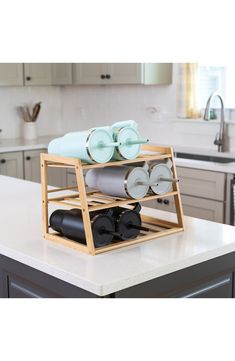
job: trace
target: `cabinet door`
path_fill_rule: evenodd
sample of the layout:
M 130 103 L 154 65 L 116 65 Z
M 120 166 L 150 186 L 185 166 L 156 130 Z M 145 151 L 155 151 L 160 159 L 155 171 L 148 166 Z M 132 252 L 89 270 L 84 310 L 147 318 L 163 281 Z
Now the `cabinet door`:
M 78 64 L 73 64 L 73 83 L 76 84 L 107 84 L 106 73 L 107 75 L 107 68 L 106 64 L 102 63 L 76 63 Z
M 175 207 L 174 199 L 173 197 L 169 197 L 169 198 L 160 199 L 143 202 L 142 204 L 143 208 L 144 206 L 147 207 L 161 210 L 166 211 L 172 212 L 176 212 Z
M 24 65 L 25 85 L 51 85 L 52 83 L 52 68 L 50 63 L 26 63 Z
M 203 219 L 220 223 L 223 223 L 224 219 L 224 204 L 225 203 L 216 201 L 210 200 L 194 197 L 183 195 L 181 195 L 182 204 L 183 210 L 184 215 Z
M 28 151 L 24 152 L 24 157 L 25 175 L 25 179 L 31 181 L 40 183 L 41 181 L 40 153 L 47 153 L 47 149 L 43 149 L 41 150 L 36 150 Z M 61 186 L 61 187 L 66 185 L 66 169 L 64 168 L 49 168 L 48 171 L 48 184 L 52 186 Z
M 8 298 L 46 298 L 59 297 L 54 293 L 49 290 L 50 289 L 45 289 L 38 284 L 25 279 L 19 277 L 14 275 L 15 274 L 7 274 L 8 296 Z
M 232 278 L 232 274 L 229 274 L 215 279 L 209 282 L 204 283 L 198 286 L 183 292 L 182 294 L 172 297 L 189 298 L 232 298 L 233 289 Z
M 172 63 L 145 63 L 144 65 L 143 63 L 142 83 L 146 85 L 168 85 L 172 83 Z
M 24 154 L 24 163 L 25 175 L 25 179 L 30 181 L 40 183 L 41 179 L 40 170 L 40 153 L 44 151 L 40 150 L 33 150 L 31 151 L 25 151 Z
M 24 174 L 23 173 L 23 153 L 21 152 L 12 152 L 10 153 L 1 153 L 0 156 L 0 174 L 12 177 L 19 178 L 23 179 Z
M 110 81 L 107 83 L 112 84 L 140 84 L 141 82 L 141 71 L 142 67 L 140 63 L 109 63 L 111 64 L 107 64 L 107 74 L 105 74 L 111 77 L 107 79 Z
M 70 63 L 53 63 L 52 66 L 52 84 L 55 85 L 68 85 L 72 84 L 72 64 Z
M 177 167 L 177 174 L 180 181 L 179 186 L 180 184 L 180 190 L 182 194 L 199 197 L 207 198 L 209 199 L 223 201 L 225 193 L 225 174 L 223 173 L 194 169 L 181 167 Z
M 18 86 L 23 85 L 23 64 L 21 63 L 0 63 L 0 86 Z

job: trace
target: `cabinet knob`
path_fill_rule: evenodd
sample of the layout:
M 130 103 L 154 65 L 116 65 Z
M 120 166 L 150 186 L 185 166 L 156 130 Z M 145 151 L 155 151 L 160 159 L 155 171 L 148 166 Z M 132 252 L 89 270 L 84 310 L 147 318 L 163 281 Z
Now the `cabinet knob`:
M 32 159 L 31 158 L 30 156 L 26 156 L 26 160 L 28 161 Z
M 101 74 L 100 78 L 103 79 L 105 79 L 105 75 L 103 74 Z
M 6 162 L 6 160 L 5 159 L 1 159 L 1 164 L 7 163 Z
M 28 75 L 26 78 L 27 81 L 30 81 L 31 79 L 30 75 L 29 77 Z
M 163 203 L 166 205 L 170 205 L 168 204 L 170 203 L 168 199 L 164 199 Z
M 156 200 L 158 201 L 157 202 L 161 204 L 163 201 L 161 198 Z
M 111 75 L 110 74 L 106 74 L 106 77 L 105 75 L 106 79 L 110 79 L 111 77 Z

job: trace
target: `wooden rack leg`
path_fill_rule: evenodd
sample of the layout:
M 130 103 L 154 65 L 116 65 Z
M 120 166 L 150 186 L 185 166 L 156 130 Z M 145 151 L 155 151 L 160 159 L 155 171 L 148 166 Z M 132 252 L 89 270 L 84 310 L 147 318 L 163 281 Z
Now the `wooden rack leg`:
M 80 201 L 82 208 L 82 214 L 84 227 L 85 231 L 87 246 L 90 254 L 95 255 L 95 249 L 93 239 L 92 229 L 91 228 L 90 217 L 86 195 L 85 184 L 84 179 L 81 162 L 79 158 L 77 161 L 77 165 L 75 166 L 75 170 L 78 187 L 79 195 L 80 193 Z
M 45 237 L 48 232 L 48 195 L 47 190 L 48 178 L 48 174 L 47 163 L 44 158 L 42 154 L 41 157 L 41 176 L 42 196 L 42 208 L 43 228 L 43 236 Z
M 178 223 L 179 226 L 183 228 L 184 228 L 184 225 L 183 212 L 181 199 L 179 187 L 179 183 L 178 182 L 174 182 L 173 185 L 173 190 L 176 191 L 177 191 L 177 193 L 174 197 L 176 212 Z M 177 178 L 176 166 L 175 165 L 173 149 L 171 147 L 171 155 L 173 171 L 173 177 L 176 178 Z

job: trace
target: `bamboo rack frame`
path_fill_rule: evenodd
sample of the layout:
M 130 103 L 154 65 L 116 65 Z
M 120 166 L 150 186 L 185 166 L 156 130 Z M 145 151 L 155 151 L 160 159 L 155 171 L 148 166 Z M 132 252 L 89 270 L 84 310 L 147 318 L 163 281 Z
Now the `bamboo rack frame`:
M 170 159 L 172 163 L 173 178 L 177 178 L 176 168 L 174 160 L 173 148 L 169 147 L 163 147 L 148 145 L 142 145 L 142 152 L 139 157 L 134 160 L 113 161 L 105 164 L 83 164 L 79 158 L 69 158 L 47 154 L 41 154 L 41 174 L 42 196 L 43 238 L 56 242 L 92 255 L 94 255 L 116 249 L 153 239 L 179 232 L 184 231 L 183 213 L 178 182 L 173 183 L 173 190 L 163 195 L 148 195 L 141 199 L 131 199 L 108 196 L 96 191 L 87 191 L 85 185 L 83 171 L 87 169 L 122 165 L 126 164 L 146 162 L 145 161 Z M 170 222 L 145 215 L 141 213 L 141 217 L 143 225 L 149 228 L 150 232 L 141 231 L 138 237 L 134 239 L 123 241 L 116 241 L 109 245 L 97 248 L 94 245 L 90 219 L 90 212 L 119 206 L 128 208 L 131 204 L 167 197 L 174 197 L 177 220 L 177 222 Z M 49 204 L 72 208 L 77 208 L 81 210 L 82 214 L 86 238 L 86 245 L 69 239 L 51 231 L 49 225 Z M 48 168 L 53 167 L 71 168 L 75 170 L 77 186 L 60 187 L 53 189 L 48 189 Z M 70 191 L 65 195 L 53 196 L 56 192 L 63 192 Z

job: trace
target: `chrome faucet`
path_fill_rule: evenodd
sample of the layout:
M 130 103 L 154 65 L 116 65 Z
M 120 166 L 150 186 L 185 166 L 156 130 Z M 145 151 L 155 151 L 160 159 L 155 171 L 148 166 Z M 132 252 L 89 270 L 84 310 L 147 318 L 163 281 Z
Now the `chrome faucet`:
M 221 96 L 218 92 L 215 92 L 211 94 L 207 102 L 204 115 L 204 120 L 210 120 L 210 104 L 213 98 L 217 96 L 219 98 L 221 105 L 221 111 L 220 124 L 219 133 L 216 134 L 216 137 L 214 141 L 214 144 L 218 146 L 218 152 L 224 152 L 225 150 L 225 130 L 224 111 L 224 104 L 223 100 Z

